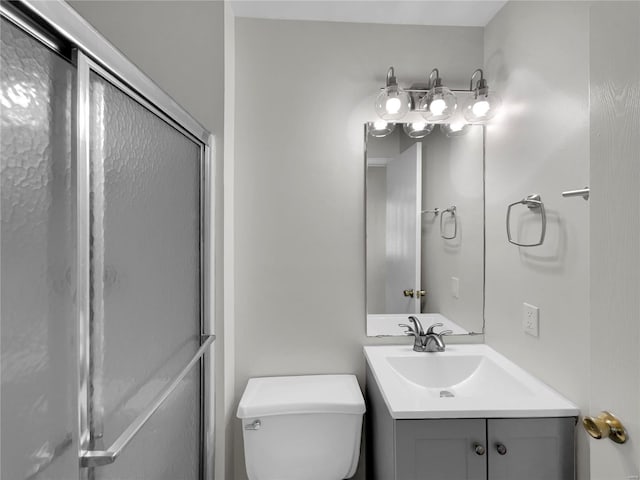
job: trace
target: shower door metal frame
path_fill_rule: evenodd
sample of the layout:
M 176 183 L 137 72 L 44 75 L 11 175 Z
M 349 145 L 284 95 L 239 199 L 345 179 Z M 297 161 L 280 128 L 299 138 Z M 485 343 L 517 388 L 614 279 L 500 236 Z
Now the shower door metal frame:
M 90 74 L 94 72 L 162 120 L 196 143 L 200 145 L 200 247 L 200 333 L 201 339 L 211 336 L 206 320 L 208 281 L 206 262 L 206 242 L 209 237 L 206 232 L 210 225 L 206 211 L 210 185 L 207 185 L 210 172 L 206 146 L 200 142 L 187 130 L 175 122 L 163 112 L 82 52 L 76 50 L 75 54 L 78 72 L 77 89 L 77 161 L 78 249 L 77 270 L 78 286 L 85 287 L 78 294 L 78 345 L 79 367 L 78 384 L 79 431 L 81 467 L 92 468 L 110 463 L 117 459 L 117 454 L 107 457 L 107 451 L 95 452 L 90 447 L 90 426 L 91 416 L 89 392 L 90 368 L 90 259 L 89 244 L 90 234 L 90 149 L 89 145 L 90 105 L 89 91 L 90 87 Z M 201 375 L 201 441 L 201 449 L 200 456 L 204 464 L 208 450 L 205 445 L 207 408 L 207 381 L 206 368 L 201 368 Z M 93 454 L 103 454 L 102 459 L 86 462 Z M 201 465 L 201 478 L 207 478 L 204 473 L 205 467 Z M 132 436 L 139 430 L 135 429 Z M 146 418 L 151 417 L 152 411 Z
M 77 207 L 77 306 L 75 326 L 77 376 L 76 381 L 78 396 L 74 409 L 77 414 L 77 430 L 72 434 L 77 440 L 79 459 L 89 444 L 89 395 L 90 329 L 90 253 L 89 248 L 90 230 L 89 93 L 89 72 L 93 71 L 113 84 L 127 95 L 200 146 L 200 337 L 212 336 L 214 329 L 212 315 L 214 311 L 214 254 L 215 249 L 212 216 L 215 211 L 215 196 L 211 193 L 215 180 L 212 165 L 214 150 L 214 136 L 114 47 L 68 5 L 60 0 L 44 2 L 29 0 L 20 0 L 7 9 L 3 4 L 0 13 L 59 54 L 63 50 L 48 38 L 52 35 L 74 48 L 72 61 L 77 67 L 75 131 L 76 135 L 75 150 L 72 161 L 76 170 L 75 180 Z M 214 444 L 214 350 L 210 349 L 200 359 L 201 423 L 200 479 L 213 478 L 214 470 L 213 448 Z M 89 468 L 80 468 L 79 479 L 89 479 Z

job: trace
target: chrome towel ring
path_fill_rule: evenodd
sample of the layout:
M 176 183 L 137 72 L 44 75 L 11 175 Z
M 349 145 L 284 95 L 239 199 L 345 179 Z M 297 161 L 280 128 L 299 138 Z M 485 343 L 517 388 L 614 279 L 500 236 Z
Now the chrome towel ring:
M 544 205 L 539 194 L 532 194 L 521 200 L 513 203 L 508 206 L 506 217 L 506 228 L 508 241 L 513 244 L 522 247 L 535 247 L 543 244 L 546 232 L 546 214 Z M 531 210 L 538 210 L 540 213 L 542 226 L 539 241 L 535 243 L 525 244 L 514 241 L 511 234 L 510 225 L 511 208 L 521 204 L 526 206 Z
M 457 206 L 453 205 L 448 208 L 441 211 L 440 220 L 440 234 L 443 239 L 451 240 L 456 238 L 457 234 L 457 223 L 458 223 L 456 215 L 456 207 Z M 454 230 L 452 235 L 448 237 L 445 233 L 444 222 L 447 213 L 449 214 L 449 218 L 453 219 L 454 225 Z

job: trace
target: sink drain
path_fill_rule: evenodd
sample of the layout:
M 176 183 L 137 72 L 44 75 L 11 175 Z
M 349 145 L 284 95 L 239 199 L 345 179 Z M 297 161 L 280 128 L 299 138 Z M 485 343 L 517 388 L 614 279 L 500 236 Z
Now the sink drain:
M 441 392 L 440 390 L 440 398 L 450 398 L 455 397 L 454 393 L 451 392 L 446 390 L 442 390 Z

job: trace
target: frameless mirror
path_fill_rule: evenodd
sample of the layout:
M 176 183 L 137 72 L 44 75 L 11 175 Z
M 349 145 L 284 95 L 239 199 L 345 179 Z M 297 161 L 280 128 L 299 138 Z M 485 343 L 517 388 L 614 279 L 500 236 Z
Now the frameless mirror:
M 476 334 L 484 331 L 484 126 L 468 125 L 458 135 L 438 125 L 423 138 L 410 138 L 411 128 L 398 123 L 395 129 L 383 137 L 376 137 L 370 126 L 366 126 L 366 282 L 367 330 L 368 336 L 389 335 L 403 335 L 398 323 L 406 323 L 408 315 L 416 315 L 426 327 L 439 321 L 456 334 Z

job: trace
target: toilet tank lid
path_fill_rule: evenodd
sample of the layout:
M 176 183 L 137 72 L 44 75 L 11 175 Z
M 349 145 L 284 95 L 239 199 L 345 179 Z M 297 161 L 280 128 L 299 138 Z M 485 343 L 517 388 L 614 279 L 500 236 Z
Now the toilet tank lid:
M 360 414 L 365 412 L 364 400 L 355 375 L 307 375 L 305 376 L 290 376 L 255 378 L 250 379 L 242 397 L 237 412 L 237 418 L 248 418 L 273 415 L 325 413 Z

